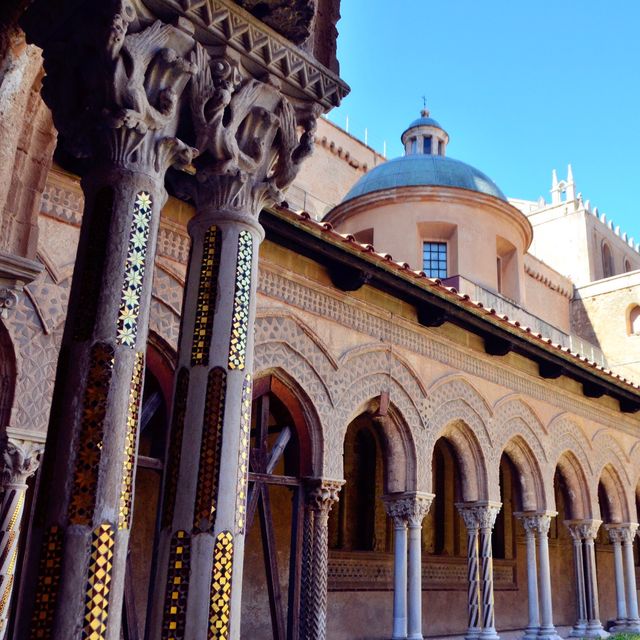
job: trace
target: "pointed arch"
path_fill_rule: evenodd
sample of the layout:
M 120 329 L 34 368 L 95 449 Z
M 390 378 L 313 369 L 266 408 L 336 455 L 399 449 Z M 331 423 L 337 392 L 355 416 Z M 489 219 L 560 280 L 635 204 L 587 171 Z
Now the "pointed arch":
M 12 409 L 15 391 L 17 370 L 15 353 L 12 341 L 8 331 L 0 319 L 0 430 L 4 430 L 10 423 Z
M 574 453 L 570 450 L 565 450 L 558 458 L 555 467 L 564 480 L 567 490 L 571 515 L 571 519 L 584 519 L 592 517 L 597 511 L 594 507 L 592 496 L 586 474 L 583 466 Z
M 604 489 L 604 495 L 607 505 L 599 504 L 600 512 L 600 517 L 608 523 L 618 523 L 629 522 L 631 511 L 625 487 L 617 470 L 611 463 L 607 463 L 603 468 L 599 476 L 599 481 Z
M 545 486 L 544 478 L 539 459 L 523 435 L 517 433 L 500 450 L 502 454 L 506 454 L 518 471 L 522 500 L 522 509 L 526 511 L 541 510 L 547 510 L 552 503 L 553 487 Z

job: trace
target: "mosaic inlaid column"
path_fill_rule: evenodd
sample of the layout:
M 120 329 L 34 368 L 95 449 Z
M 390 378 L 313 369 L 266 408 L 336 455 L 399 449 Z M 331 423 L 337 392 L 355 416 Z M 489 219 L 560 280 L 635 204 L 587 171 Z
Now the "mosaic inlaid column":
M 282 191 L 294 178 L 301 162 L 311 151 L 315 122 L 314 107 L 296 109 L 276 86 L 253 79 L 232 58 L 212 58 L 198 45 L 194 58 L 199 70 L 190 89 L 191 114 L 201 158 L 194 162 L 196 175 L 177 184 L 176 188 L 194 201 L 196 212 L 188 224 L 191 246 L 181 325 L 172 430 L 168 453 L 169 467 L 165 483 L 159 573 L 155 593 L 152 638 L 218 639 L 239 638 L 249 456 L 253 373 L 253 346 L 259 245 L 265 235 L 257 219 L 263 207 L 283 199 Z M 178 532 L 184 532 L 190 542 L 191 571 L 181 604 L 185 609 L 184 628 L 172 628 L 171 559 L 169 549 Z M 315 513 L 314 533 L 320 527 Z
M 41 444 L 6 437 L 0 446 L 2 450 L 2 486 L 3 492 L 0 507 L 0 640 L 5 638 L 7 630 L 9 613 L 17 563 L 22 519 L 27 489 L 27 481 L 38 469 L 43 448 Z
M 623 538 L 622 531 L 617 525 L 604 525 L 608 533 L 609 539 L 613 547 L 614 573 L 614 577 L 616 597 L 616 619 L 615 624 L 612 630 L 621 631 L 626 629 L 627 615 L 624 567 L 622 553 L 622 542 Z
M 532 640 L 537 637 L 540 626 L 539 604 L 538 591 L 538 579 L 536 545 L 536 533 L 537 529 L 535 516 L 532 518 L 531 514 L 520 513 L 516 515 L 521 521 L 525 534 L 527 566 L 528 608 L 528 624 L 525 630 L 524 640 Z
M 569 635 L 572 637 L 583 638 L 586 630 L 587 619 L 584 567 L 584 562 L 583 541 L 579 521 L 565 521 L 573 542 L 574 570 L 576 601 L 576 621 Z
M 131 522 L 136 455 L 154 258 L 160 211 L 166 199 L 164 176 L 169 166 L 190 164 L 194 151 L 175 138 L 180 95 L 197 68 L 189 59 L 195 41 L 183 31 L 160 22 L 139 21 L 132 3 L 104 2 L 95 11 L 74 13 L 59 31 L 52 29 L 50 37 L 61 40 L 43 43 L 46 77 L 43 96 L 51 108 L 64 150 L 79 157 L 85 203 L 66 322 L 58 364 L 32 540 L 39 549 L 25 579 L 36 588 L 31 600 L 20 637 L 66 640 L 119 640 L 126 560 Z
M 329 513 L 334 504 L 338 501 L 338 497 L 343 481 L 322 479 L 315 481 L 310 481 L 307 499 L 314 514 L 313 534 L 312 587 L 310 595 L 307 600 L 310 611 L 308 619 L 307 638 L 311 640 L 326 640 L 327 616 L 328 556 L 328 523 Z

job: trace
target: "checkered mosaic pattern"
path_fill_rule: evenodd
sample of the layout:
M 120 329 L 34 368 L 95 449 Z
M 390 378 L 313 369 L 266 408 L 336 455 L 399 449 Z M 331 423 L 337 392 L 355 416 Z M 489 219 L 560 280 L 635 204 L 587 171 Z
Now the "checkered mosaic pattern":
M 188 589 L 188 583 L 190 564 L 190 538 L 188 532 L 180 530 L 175 533 L 171 542 L 163 618 L 162 635 L 162 640 L 183 640 L 185 632 L 186 613 Z
M 252 393 L 252 379 L 250 374 L 246 374 L 243 385 L 241 401 L 240 435 L 237 486 L 236 503 L 236 531 L 240 533 L 244 533 L 246 521 L 246 511 L 248 480 L 249 462 L 249 454 L 251 419 Z
M 61 563 L 63 547 L 63 535 L 59 527 L 53 526 L 45 533 L 40 560 L 36 590 L 35 604 L 30 633 L 30 640 L 47 640 L 51 637 L 60 579 Z
M 109 606 L 109 598 L 115 539 L 114 529 L 108 524 L 102 524 L 93 531 L 92 537 L 91 552 L 88 577 L 88 585 L 85 600 L 84 628 L 81 636 L 83 640 L 104 640 L 106 637 Z
M 217 535 L 214 548 L 213 571 L 211 587 L 209 626 L 207 640 L 227 640 L 229 636 L 230 611 L 232 580 L 233 554 L 234 547 L 232 534 L 226 530 Z

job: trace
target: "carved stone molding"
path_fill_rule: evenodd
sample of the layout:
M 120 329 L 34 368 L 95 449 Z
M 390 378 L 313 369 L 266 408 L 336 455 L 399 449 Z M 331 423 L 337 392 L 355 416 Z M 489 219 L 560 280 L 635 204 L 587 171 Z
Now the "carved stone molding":
M 456 507 L 463 519 L 466 527 L 468 531 L 479 529 L 493 529 L 496 518 L 502 506 L 500 502 L 480 501 L 479 502 L 463 503 L 456 503 Z
M 599 529 L 602 523 L 601 520 L 590 519 L 586 520 L 571 520 L 563 521 L 574 541 L 579 540 L 595 540 Z
M 40 464 L 41 455 L 44 450 L 44 444 L 25 440 L 21 440 L 13 438 L 8 438 L 5 434 L 0 441 L 0 449 L 2 452 L 2 482 L 3 486 L 12 485 L 24 485 L 28 479 L 36 472 Z
M 35 280 L 44 269 L 43 265 L 39 262 L 27 259 L 23 257 L 0 251 L 0 318 L 7 318 L 10 312 L 17 306 L 19 299 L 19 294 L 23 289 L 24 286 Z

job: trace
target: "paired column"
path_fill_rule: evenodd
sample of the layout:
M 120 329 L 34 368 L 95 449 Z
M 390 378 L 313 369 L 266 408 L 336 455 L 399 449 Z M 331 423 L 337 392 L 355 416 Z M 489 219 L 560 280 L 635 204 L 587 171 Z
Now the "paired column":
M 578 607 L 578 618 L 570 634 L 573 637 L 606 637 L 610 635 L 605 631 L 599 618 L 599 601 L 594 541 L 602 521 L 596 520 L 580 520 L 578 521 L 564 521 L 574 541 L 574 556 L 576 587 L 576 596 Z
M 468 596 L 469 624 L 466 636 L 469 640 L 477 638 L 484 638 L 494 640 L 499 639 L 495 627 L 494 593 L 493 576 L 493 565 L 491 539 L 493 527 L 498 513 L 502 505 L 496 502 L 483 501 L 470 503 L 460 503 L 456 505 L 465 523 L 467 535 L 468 579 L 469 587 Z
M 0 509 L 0 640 L 4 639 L 6 635 L 18 553 L 20 542 L 21 525 L 27 488 L 27 481 L 38 469 L 43 448 L 42 444 L 7 438 L 2 446 L 3 467 L 2 472 L 2 484 L 3 492 Z
M 529 607 L 529 622 L 524 638 L 543 638 L 547 640 L 558 640 L 559 636 L 553 623 L 552 599 L 548 540 L 551 518 L 555 516 L 555 512 L 526 512 L 515 515 L 521 520 L 525 533 L 527 549 L 527 564 Z M 539 570 L 536 559 L 536 540 L 537 538 Z
M 428 512 L 433 500 L 433 494 L 415 492 L 399 493 L 383 497 L 387 513 L 394 520 L 394 583 L 393 638 L 422 639 L 422 568 L 421 541 L 422 521 Z
M 166 199 L 164 176 L 170 165 L 189 165 L 195 152 L 176 138 L 180 95 L 196 68 L 188 59 L 195 41 L 183 31 L 159 21 L 145 28 L 132 4 L 104 3 L 91 13 L 76 12 L 50 33 L 61 40 L 43 44 L 48 90 L 43 93 L 67 151 L 82 158 L 86 169 L 82 182 L 85 204 L 66 323 L 59 358 L 33 533 L 33 545 L 42 549 L 28 569 L 26 579 L 35 588 L 25 609 L 19 636 L 65 640 L 119 638 L 126 562 L 134 495 L 135 469 L 155 247 L 161 209 Z
M 282 192 L 296 176 L 301 161 L 311 152 L 316 112 L 314 105 L 296 109 L 276 86 L 245 76 L 233 58 L 213 58 L 198 44 L 193 57 L 199 71 L 191 84 L 190 101 L 197 144 L 203 156 L 195 162 L 196 178 L 185 178 L 176 188 L 191 195 L 197 212 L 188 225 L 191 247 L 182 316 L 176 380 L 174 390 L 173 419 L 164 492 L 164 508 L 152 628 L 152 638 L 180 637 L 189 640 L 211 637 L 235 639 L 239 637 L 250 438 L 253 371 L 253 346 L 259 246 L 265 234 L 257 219 L 262 207 L 282 200 Z M 326 511 L 318 507 L 313 513 L 314 559 L 322 564 L 321 548 L 326 562 Z M 324 592 L 326 610 L 326 573 L 314 567 L 314 586 Z M 314 623 L 314 628 L 324 628 L 324 612 Z
M 628 631 L 636 633 L 640 633 L 640 620 L 638 614 L 638 602 L 634 560 L 633 555 L 633 544 L 638 528 L 637 522 L 606 525 L 610 539 L 613 544 L 617 610 L 616 624 L 613 630 L 618 631 Z

